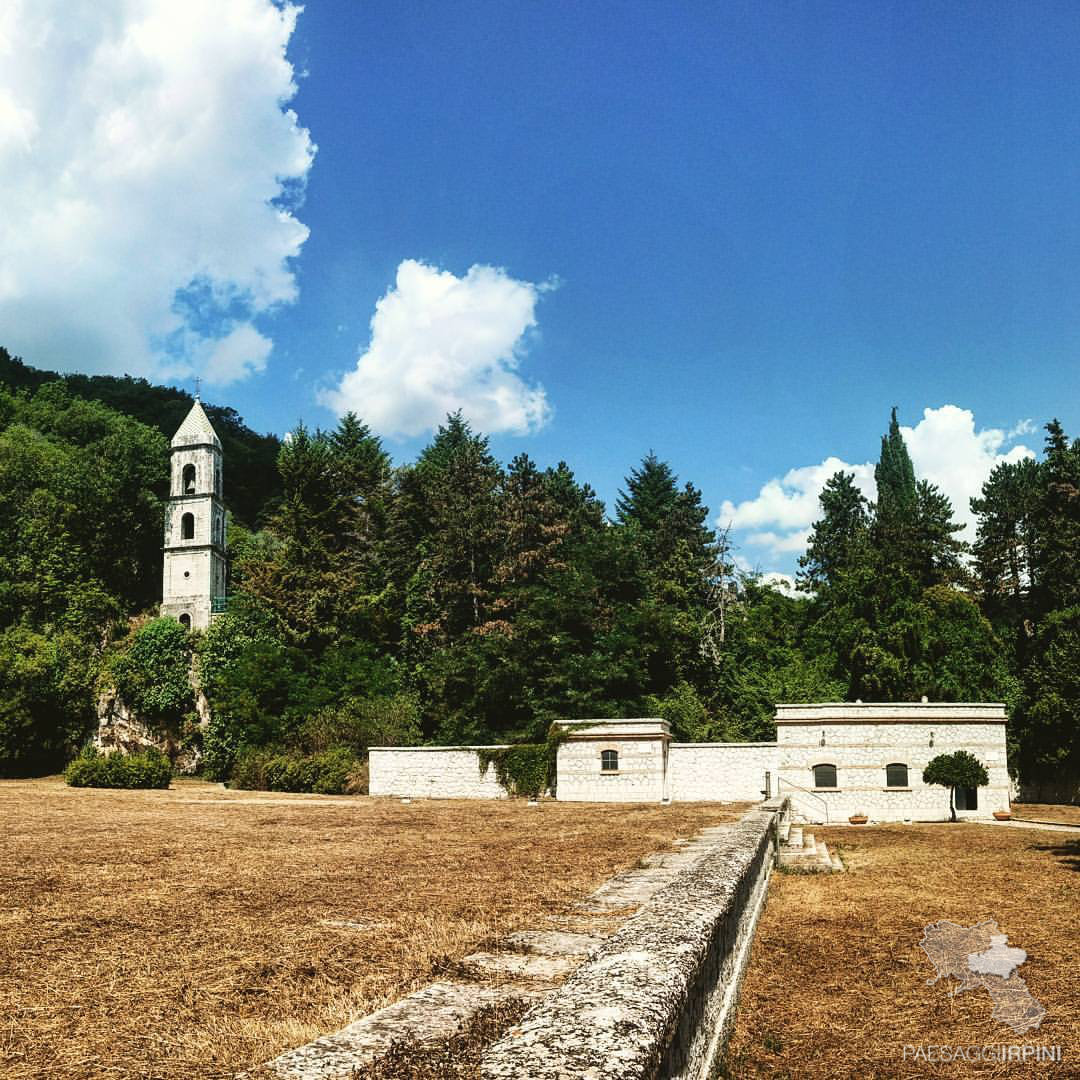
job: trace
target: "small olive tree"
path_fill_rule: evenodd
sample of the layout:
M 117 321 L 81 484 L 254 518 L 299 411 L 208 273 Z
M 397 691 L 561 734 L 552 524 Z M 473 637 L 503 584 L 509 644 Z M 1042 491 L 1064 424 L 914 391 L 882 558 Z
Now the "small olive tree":
M 956 787 L 975 788 L 988 785 L 989 779 L 986 768 L 974 755 L 964 749 L 950 754 L 941 754 L 932 759 L 922 773 L 923 783 L 949 787 L 950 791 L 950 812 L 952 821 L 957 821 L 954 800 Z

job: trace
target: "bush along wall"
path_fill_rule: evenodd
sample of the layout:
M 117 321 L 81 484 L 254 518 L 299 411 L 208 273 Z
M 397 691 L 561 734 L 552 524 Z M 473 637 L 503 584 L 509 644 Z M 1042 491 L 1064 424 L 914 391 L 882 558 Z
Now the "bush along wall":
M 67 766 L 64 775 L 68 785 L 78 787 L 164 789 L 169 787 L 173 773 L 169 759 L 160 751 L 152 749 L 132 754 L 114 752 L 101 754 L 91 746 L 86 748 Z
M 317 754 L 305 755 L 273 748 L 253 748 L 242 751 L 238 756 L 229 781 L 229 787 L 250 790 L 266 790 L 297 793 L 336 794 L 355 794 L 366 793 L 366 766 L 350 749 L 338 747 Z

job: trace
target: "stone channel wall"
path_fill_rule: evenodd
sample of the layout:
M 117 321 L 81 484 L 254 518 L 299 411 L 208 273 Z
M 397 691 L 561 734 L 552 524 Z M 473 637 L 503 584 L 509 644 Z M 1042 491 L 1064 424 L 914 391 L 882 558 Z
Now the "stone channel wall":
M 369 753 L 369 791 L 370 795 L 439 798 L 507 798 L 507 791 L 498 783 L 493 765 L 481 772 L 478 750 L 497 750 L 505 747 L 490 746 L 486 747 L 422 747 L 372 748 Z
M 739 986 L 775 857 L 775 828 L 784 806 L 779 799 L 749 812 L 699 860 L 662 889 L 559 988 L 526 1015 L 510 1033 L 486 1052 L 481 1069 L 482 1080 L 547 1080 L 600 1077 L 610 1080 L 651 1080 L 659 1077 L 703 1080 L 711 1074 L 729 1033 Z

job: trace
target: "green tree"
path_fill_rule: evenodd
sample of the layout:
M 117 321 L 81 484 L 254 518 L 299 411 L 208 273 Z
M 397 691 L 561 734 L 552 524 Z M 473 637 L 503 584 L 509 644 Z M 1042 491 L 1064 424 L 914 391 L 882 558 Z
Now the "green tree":
M 971 509 L 978 519 L 976 540 L 972 548 L 975 578 L 982 607 L 995 626 L 1007 632 L 1014 643 L 1020 644 L 1024 621 L 1031 618 L 1030 588 L 1035 560 L 1033 516 L 1038 485 L 1039 465 L 1032 457 L 1015 462 L 1004 462 L 995 467 L 982 487 L 980 497 L 971 499 Z
M 952 821 L 956 822 L 955 799 L 955 788 L 975 788 L 986 785 L 990 782 L 986 768 L 976 757 L 966 750 L 960 750 L 950 754 L 938 755 L 929 762 L 922 773 L 923 783 L 948 787 L 950 792 L 950 813 Z
M 868 534 L 870 521 L 869 504 L 856 485 L 854 473 L 839 471 L 827 480 L 819 498 L 822 516 L 812 527 L 806 551 L 798 560 L 800 571 L 796 579 L 801 589 L 811 592 L 836 584 L 843 573 L 869 557 Z
M 92 684 L 94 657 L 85 642 L 69 632 L 40 633 L 23 626 L 14 626 L 0 632 L 0 776 L 38 775 L 60 769 L 92 732 L 95 719 Z
M 122 698 L 142 720 L 174 732 L 178 731 L 184 716 L 195 708 L 191 686 L 191 670 L 193 651 L 191 634 L 173 618 L 157 618 L 139 627 L 108 660 L 107 673 Z

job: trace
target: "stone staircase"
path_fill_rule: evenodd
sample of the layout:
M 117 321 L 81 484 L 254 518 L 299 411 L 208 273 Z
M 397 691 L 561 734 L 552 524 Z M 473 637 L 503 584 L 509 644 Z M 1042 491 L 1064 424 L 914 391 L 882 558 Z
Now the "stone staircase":
M 825 842 L 816 838 L 814 834 L 800 825 L 787 821 L 781 826 L 780 843 L 778 854 L 778 865 L 783 868 L 795 868 L 810 872 L 824 872 L 843 871 L 845 868 L 838 854 L 830 853 Z

